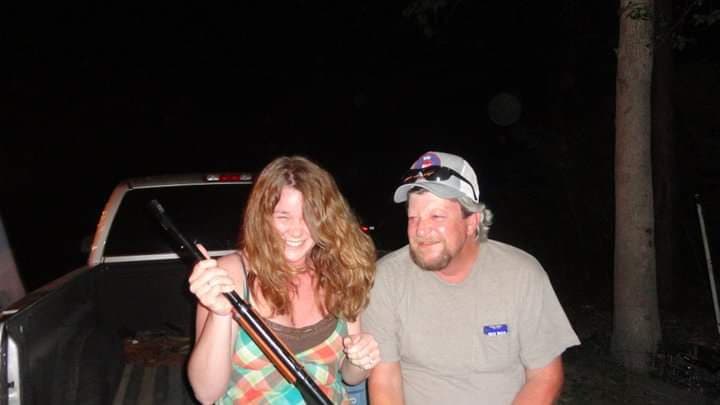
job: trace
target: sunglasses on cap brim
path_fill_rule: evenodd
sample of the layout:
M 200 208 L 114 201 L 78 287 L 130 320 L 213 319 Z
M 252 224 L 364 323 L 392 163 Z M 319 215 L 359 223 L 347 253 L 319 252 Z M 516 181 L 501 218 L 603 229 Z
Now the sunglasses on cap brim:
M 442 166 L 429 166 L 423 168 L 415 169 L 411 169 L 406 172 L 402 179 L 402 184 L 407 184 L 416 183 L 418 179 L 423 179 L 427 181 L 442 181 L 447 180 L 453 175 L 470 186 L 475 201 L 477 201 L 477 195 L 474 187 L 470 181 L 456 171 L 448 167 Z

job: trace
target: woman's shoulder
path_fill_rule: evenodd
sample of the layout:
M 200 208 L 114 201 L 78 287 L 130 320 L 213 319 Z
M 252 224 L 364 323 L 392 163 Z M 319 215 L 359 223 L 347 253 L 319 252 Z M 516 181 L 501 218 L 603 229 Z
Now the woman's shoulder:
M 218 267 L 225 269 L 229 273 L 231 277 L 237 281 L 244 280 L 247 272 L 246 267 L 247 260 L 243 257 L 241 251 L 237 251 L 221 257 L 217 259 L 218 263 Z
M 233 251 L 235 252 L 217 258 L 218 263 L 221 267 L 228 266 L 238 266 L 242 267 L 243 265 L 244 258 L 242 258 L 242 251 Z

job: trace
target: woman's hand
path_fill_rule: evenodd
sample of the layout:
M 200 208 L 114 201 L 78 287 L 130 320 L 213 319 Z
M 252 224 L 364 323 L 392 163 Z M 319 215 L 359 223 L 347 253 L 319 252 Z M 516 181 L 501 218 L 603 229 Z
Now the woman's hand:
M 197 298 L 202 305 L 215 314 L 222 316 L 230 315 L 232 311 L 232 305 L 221 293 L 229 292 L 234 290 L 234 282 L 225 269 L 218 267 L 217 261 L 213 259 L 206 259 L 199 262 L 195 265 L 189 278 L 190 290 Z M 202 245 L 198 244 L 198 247 L 206 258 L 210 256 Z
M 347 358 L 351 363 L 353 365 L 364 370 L 369 370 L 376 366 L 380 361 L 380 354 L 378 345 L 374 337 L 369 334 L 363 333 L 353 335 L 349 335 L 343 339 L 344 349 Z

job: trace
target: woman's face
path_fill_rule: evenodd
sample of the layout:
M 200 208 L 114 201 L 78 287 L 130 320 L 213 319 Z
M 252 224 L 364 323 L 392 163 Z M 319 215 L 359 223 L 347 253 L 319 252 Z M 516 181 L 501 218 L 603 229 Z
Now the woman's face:
M 284 186 L 282 190 L 280 198 L 274 209 L 273 216 L 273 223 L 284 244 L 284 250 L 285 258 L 289 265 L 293 267 L 304 267 L 309 251 L 314 247 L 315 243 L 305 222 L 303 214 L 303 196 L 301 192 L 294 188 L 289 186 Z

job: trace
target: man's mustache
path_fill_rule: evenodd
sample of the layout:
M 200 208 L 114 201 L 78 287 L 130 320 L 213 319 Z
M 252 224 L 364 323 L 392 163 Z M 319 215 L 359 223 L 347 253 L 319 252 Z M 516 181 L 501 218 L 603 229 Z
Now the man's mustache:
M 431 244 L 438 243 L 442 240 L 435 238 L 413 238 L 412 241 L 416 244 Z

